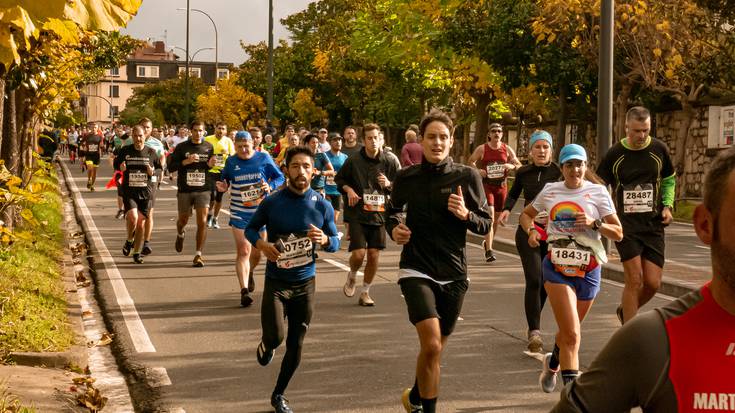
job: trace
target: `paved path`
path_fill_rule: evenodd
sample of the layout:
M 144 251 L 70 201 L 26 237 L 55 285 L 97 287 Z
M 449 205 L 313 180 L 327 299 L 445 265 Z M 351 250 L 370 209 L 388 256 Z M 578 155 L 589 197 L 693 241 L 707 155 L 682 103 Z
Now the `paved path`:
M 183 254 L 174 252 L 176 193 L 169 183 L 162 186 L 155 209 L 156 228 L 152 244 L 154 253 L 140 266 L 119 252 L 125 236 L 123 222 L 115 219 L 115 192 L 101 189 L 110 175 L 110 167 L 103 164 L 96 192 L 84 191 L 86 179 L 77 165 L 70 165 L 75 185 L 83 191 L 82 195 L 99 237 L 94 248 L 100 301 L 108 310 L 108 323 L 118 333 L 115 346 L 138 410 L 147 411 L 163 408 L 173 411 L 200 412 L 222 411 L 257 412 L 271 411 L 268 401 L 284 351 L 279 347 L 273 364 L 263 369 L 255 361 L 255 350 L 260 338 L 259 305 L 263 282 L 263 267 L 257 269 L 256 305 L 246 310 L 239 307 L 239 290 L 234 273 L 234 247 L 229 227 L 210 231 L 204 254 L 206 265 L 203 269 L 191 268 L 194 228 L 190 223 Z M 378 304 L 373 308 L 358 307 L 356 298 L 348 299 L 341 294 L 348 254 L 345 248 L 334 254 L 319 253 L 315 315 L 305 342 L 302 363 L 286 393 L 294 409 L 301 412 L 398 412 L 401 389 L 413 383 L 417 341 L 415 331 L 408 321 L 405 308 L 396 280 L 399 250 L 391 241 L 382 255 L 377 279 L 370 293 Z M 559 395 L 541 393 L 537 386 L 540 362 L 523 354 L 526 330 L 522 299 L 524 281 L 517 257 L 503 252 L 492 266 L 484 263 L 479 245 L 468 246 L 471 285 L 456 332 L 451 338 L 442 365 L 442 382 L 439 412 L 547 412 Z M 618 327 L 614 313 L 620 294 L 620 285 L 607 280 L 583 328 L 581 361 L 584 368 Z M 554 324 L 548 305 L 543 316 L 544 342 L 551 343 Z M 667 297 L 655 297 L 651 304 L 659 306 L 669 302 Z M 219 220 L 227 222 L 225 213 Z

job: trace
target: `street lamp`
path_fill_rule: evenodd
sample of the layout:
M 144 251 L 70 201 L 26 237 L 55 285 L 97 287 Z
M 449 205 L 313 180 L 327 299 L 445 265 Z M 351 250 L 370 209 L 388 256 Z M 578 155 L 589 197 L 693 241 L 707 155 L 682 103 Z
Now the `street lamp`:
M 193 62 L 194 61 L 194 57 L 201 51 L 210 50 L 214 50 L 214 48 L 212 47 L 204 47 L 206 48 L 201 48 L 196 50 L 193 55 L 188 57 L 189 62 Z M 178 49 L 183 51 L 185 52 L 187 51 L 183 48 L 176 46 L 172 46 L 172 49 Z
M 215 85 L 219 74 L 218 73 L 218 34 L 217 27 L 214 21 L 210 15 L 202 10 L 194 8 L 189 10 L 200 13 L 207 17 L 213 25 L 215 36 Z M 177 8 L 177 10 L 181 11 L 185 11 L 188 9 L 182 8 Z
M 269 0 L 269 9 L 268 32 L 268 56 L 267 79 L 267 112 L 266 117 L 269 127 L 273 116 L 273 73 L 274 69 L 273 30 L 273 0 Z
M 108 103 L 111 120 L 111 124 L 114 124 L 116 115 L 115 114 L 113 110 L 113 105 L 111 101 L 104 97 L 99 95 L 93 94 L 87 94 L 82 92 L 80 95 L 89 98 L 89 97 L 93 97 L 101 99 Z

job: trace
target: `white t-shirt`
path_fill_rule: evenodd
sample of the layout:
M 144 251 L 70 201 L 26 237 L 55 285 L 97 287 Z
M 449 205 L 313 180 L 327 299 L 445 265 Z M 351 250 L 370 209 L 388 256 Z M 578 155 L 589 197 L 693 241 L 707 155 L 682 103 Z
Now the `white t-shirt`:
M 172 139 L 171 145 L 174 149 L 179 143 L 186 141 L 188 138 L 175 135 Z
M 576 189 L 568 189 L 563 182 L 547 183 L 531 204 L 539 212 L 545 211 L 548 215 L 546 231 L 550 241 L 572 237 L 581 244 L 590 247 L 595 251 L 595 255 L 603 262 L 607 261 L 600 239 L 600 233 L 586 226 L 575 226 L 575 213 L 582 212 L 594 219 L 600 219 L 616 213 L 612 200 L 607 190 L 604 186 L 585 181 L 581 187 Z

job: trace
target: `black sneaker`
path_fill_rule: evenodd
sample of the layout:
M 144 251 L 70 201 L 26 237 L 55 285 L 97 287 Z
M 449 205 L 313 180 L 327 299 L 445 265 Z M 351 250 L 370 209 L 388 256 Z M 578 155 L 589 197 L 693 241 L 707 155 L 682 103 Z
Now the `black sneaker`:
M 255 290 L 255 283 L 253 271 L 250 271 L 248 279 L 248 288 L 247 288 L 249 292 L 254 292 Z
M 182 234 L 180 235 L 177 234 L 175 244 L 175 250 L 180 253 L 183 249 L 185 231 L 182 231 Z
M 279 394 L 274 394 L 271 399 L 271 404 L 275 411 L 275 413 L 293 413 L 293 410 L 289 407 L 287 399 L 283 395 Z
M 262 341 L 261 341 L 257 349 L 256 354 L 258 363 L 262 366 L 268 365 L 272 360 L 274 356 L 275 349 L 268 350 L 265 346 Z
M 149 245 L 149 241 L 144 241 L 143 248 L 142 246 L 141 254 L 144 256 L 150 255 L 152 252 L 152 250 Z
M 141 254 L 136 253 L 134 254 L 133 255 L 133 261 L 137 264 L 143 264 L 144 262 L 145 261 L 141 258 Z
M 123 209 L 119 209 L 115 217 L 117 220 L 122 219 L 125 215 L 125 211 Z
M 125 257 L 129 256 L 133 246 L 133 242 L 126 240 L 122 249 L 122 252 Z
M 253 298 L 251 297 L 247 288 L 243 288 L 242 290 L 241 288 L 241 306 L 246 308 L 252 305 L 253 301 Z
M 496 260 L 496 256 L 494 255 L 492 250 L 490 250 L 486 249 L 486 243 L 484 240 L 482 243 L 482 246 L 485 252 L 484 255 L 487 263 L 488 262 L 492 262 Z

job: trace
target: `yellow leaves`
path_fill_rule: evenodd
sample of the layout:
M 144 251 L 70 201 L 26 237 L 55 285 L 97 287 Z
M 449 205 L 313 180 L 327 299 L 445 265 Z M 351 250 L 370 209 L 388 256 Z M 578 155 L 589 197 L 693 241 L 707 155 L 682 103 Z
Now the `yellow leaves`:
M 29 39 L 33 36 L 37 36 L 37 29 L 29 15 L 23 8 L 18 6 L 4 8 L 6 0 L 0 2 L 0 34 L 0 64 L 8 68 L 11 64 L 20 64 L 20 55 L 18 52 L 19 47 L 29 48 Z
M 320 121 L 328 117 L 328 113 L 314 102 L 314 94 L 312 89 L 307 88 L 305 89 L 300 89 L 297 93 L 295 98 L 291 106 L 294 111 L 297 115 L 297 117 L 302 124 L 311 125 L 312 123 Z
M 661 57 L 662 53 L 662 51 L 660 48 L 656 48 L 652 50 L 655 57 Z
M 226 79 L 222 79 L 217 82 L 217 88 L 210 88 L 204 93 L 197 97 L 197 117 L 208 123 L 224 122 L 231 128 L 239 129 L 249 121 L 258 120 L 265 109 L 265 105 L 261 97 L 246 90 L 238 84 L 239 75 L 235 73 Z
M 665 77 L 668 79 L 674 79 L 675 75 L 674 70 L 670 68 L 668 68 L 664 73 Z
M 328 53 L 324 51 L 317 49 L 315 51 L 315 55 L 312 64 L 315 69 L 318 78 L 324 78 L 328 75 L 330 67 L 330 59 Z
M 66 18 L 70 19 L 85 28 L 113 31 L 125 26 L 130 19 L 136 14 L 143 0 L 63 0 L 65 4 L 64 14 Z
M 51 31 L 58 35 L 61 41 L 68 44 L 77 44 L 79 41 L 79 28 L 73 21 L 67 20 L 63 20 L 55 18 L 51 18 L 43 25 L 43 29 L 46 30 Z

